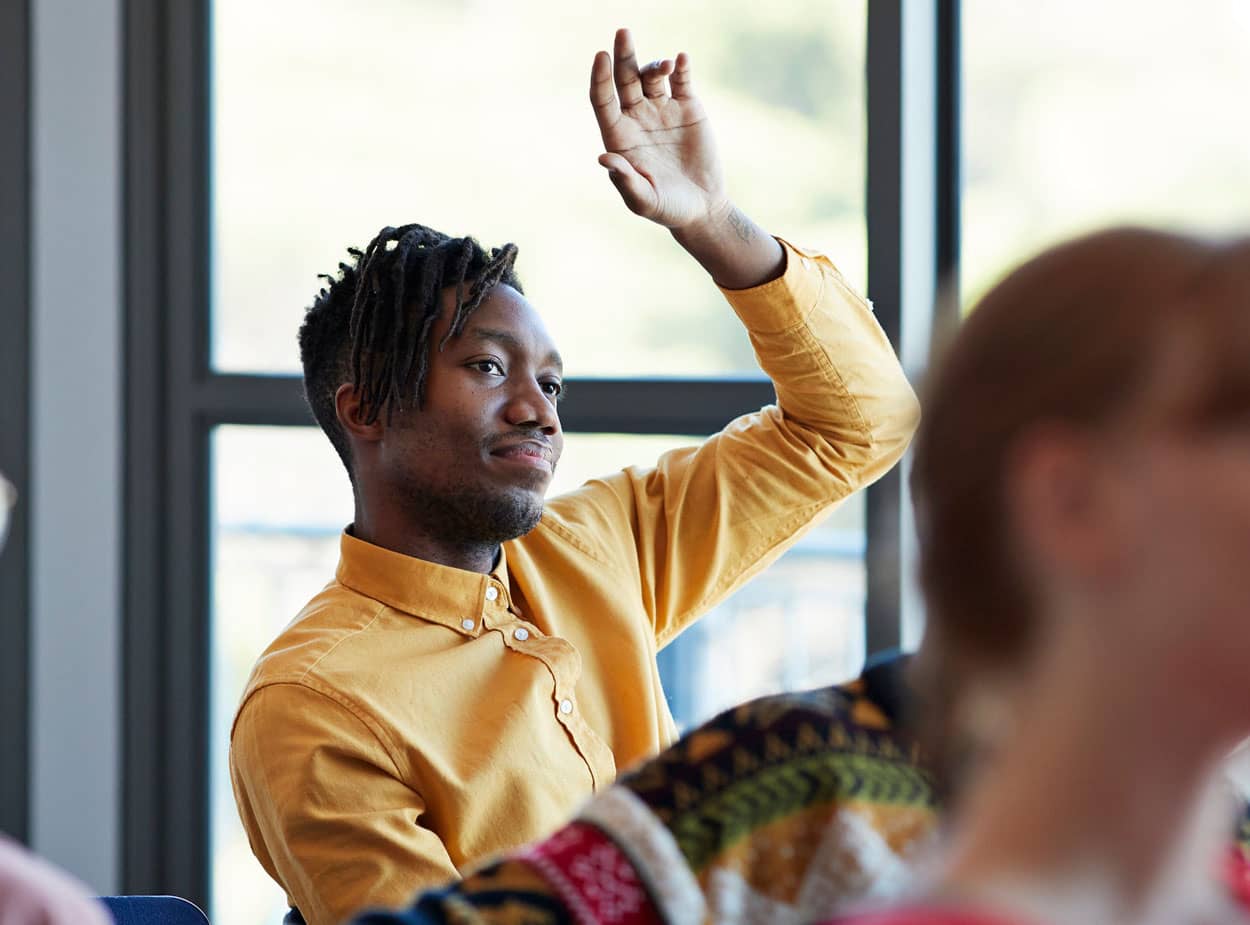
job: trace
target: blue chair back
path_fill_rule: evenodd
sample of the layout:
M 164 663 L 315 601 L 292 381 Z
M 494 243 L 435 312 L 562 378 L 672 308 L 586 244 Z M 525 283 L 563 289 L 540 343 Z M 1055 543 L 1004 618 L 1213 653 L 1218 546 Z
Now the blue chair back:
M 176 896 L 109 896 L 100 898 L 118 925 L 209 925 L 208 916 L 194 904 Z

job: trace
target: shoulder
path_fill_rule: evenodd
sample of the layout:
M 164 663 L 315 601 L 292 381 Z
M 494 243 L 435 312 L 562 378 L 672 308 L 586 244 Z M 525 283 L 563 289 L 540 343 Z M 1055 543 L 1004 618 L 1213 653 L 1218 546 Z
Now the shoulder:
M 393 676 L 380 668 L 400 661 L 415 665 L 423 656 L 446 646 L 451 630 L 401 612 L 333 581 L 309 602 L 264 651 L 253 668 L 242 692 L 232 728 L 232 737 L 241 725 L 250 724 L 269 732 L 288 725 L 296 715 L 304 725 L 314 721 L 310 718 L 336 715 L 351 725 L 363 724 L 376 735 L 383 726 L 388 702 L 396 699 L 386 679 Z
M 245 692 L 267 683 L 301 681 L 337 655 L 343 657 L 342 645 L 353 638 L 376 630 L 388 609 L 386 605 L 332 582 L 311 600 L 268 646 L 256 662 Z

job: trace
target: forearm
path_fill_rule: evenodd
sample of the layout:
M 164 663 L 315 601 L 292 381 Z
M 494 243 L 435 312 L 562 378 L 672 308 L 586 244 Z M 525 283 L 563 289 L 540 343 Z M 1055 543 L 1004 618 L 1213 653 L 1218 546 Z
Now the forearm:
M 703 266 L 721 288 L 732 290 L 748 289 L 780 277 L 786 268 L 786 255 L 780 244 L 731 202 L 727 202 L 713 210 L 706 219 L 671 231 L 675 240 Z

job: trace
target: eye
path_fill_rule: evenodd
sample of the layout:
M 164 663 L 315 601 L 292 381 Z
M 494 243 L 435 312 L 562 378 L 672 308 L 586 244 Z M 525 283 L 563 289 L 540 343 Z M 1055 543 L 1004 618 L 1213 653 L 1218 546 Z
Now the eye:
M 558 399 L 562 397 L 564 393 L 564 385 L 558 380 L 551 379 L 542 382 L 541 386 L 545 394 Z
M 489 375 L 504 376 L 504 370 L 500 362 L 492 358 L 475 360 L 467 364 L 467 367 Z

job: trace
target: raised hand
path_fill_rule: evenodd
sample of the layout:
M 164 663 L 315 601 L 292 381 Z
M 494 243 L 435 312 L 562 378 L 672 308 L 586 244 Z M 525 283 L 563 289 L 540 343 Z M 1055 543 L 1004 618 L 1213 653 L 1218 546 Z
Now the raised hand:
M 597 52 L 592 66 L 590 96 L 606 151 L 599 158 L 630 211 L 675 231 L 705 222 L 724 220 L 732 208 L 725 194 L 723 174 L 705 111 L 693 91 L 690 57 L 683 52 L 674 59 L 657 60 L 641 68 L 637 64 L 632 36 L 626 28 L 616 32 L 613 55 Z

